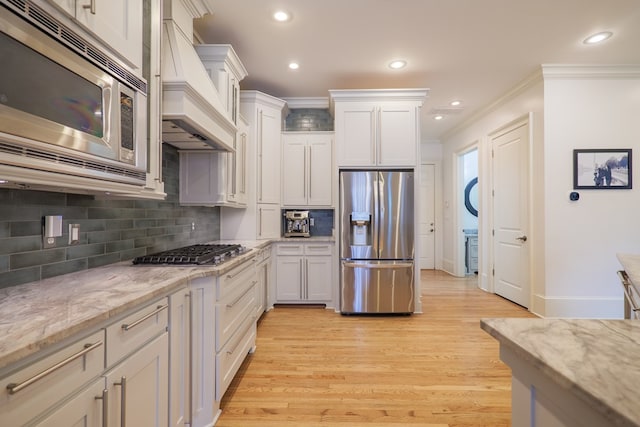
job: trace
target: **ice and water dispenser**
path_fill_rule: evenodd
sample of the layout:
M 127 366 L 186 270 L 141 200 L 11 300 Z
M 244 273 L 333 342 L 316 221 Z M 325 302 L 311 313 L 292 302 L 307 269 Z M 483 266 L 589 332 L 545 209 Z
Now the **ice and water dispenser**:
M 368 212 L 351 212 L 351 232 L 349 238 L 351 241 L 351 256 L 354 258 L 368 258 L 371 254 L 372 235 L 371 218 L 371 214 Z

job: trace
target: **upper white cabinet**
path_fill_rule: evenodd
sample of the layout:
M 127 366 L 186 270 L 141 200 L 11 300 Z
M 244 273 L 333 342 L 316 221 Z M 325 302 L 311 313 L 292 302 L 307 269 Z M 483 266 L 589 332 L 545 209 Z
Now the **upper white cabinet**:
M 241 91 L 241 102 L 240 106 L 242 115 L 246 118 L 252 130 L 251 134 L 255 141 L 256 153 L 256 203 L 280 204 L 280 160 L 281 148 L 280 144 L 282 113 L 285 102 L 281 100 L 257 91 Z
M 392 90 L 334 90 L 330 91 L 334 104 L 336 144 L 337 150 L 337 162 L 339 167 L 382 166 L 415 166 L 418 162 L 420 134 L 419 112 L 427 93 L 426 89 Z
M 228 116 L 234 124 L 238 124 L 239 114 L 240 81 L 247 77 L 247 72 L 231 45 L 225 44 L 221 45 L 217 44 L 203 44 L 195 46 L 197 52 L 219 93 L 222 102 L 226 109 Z
M 141 70 L 143 65 L 143 2 L 139 0 L 47 0 L 72 18 L 112 50 L 116 54 L 135 68 Z
M 288 132 L 282 134 L 283 157 L 282 172 L 282 200 L 284 206 L 293 207 L 331 207 L 333 202 L 332 194 L 333 148 L 333 132 L 318 132 L 314 133 L 306 132 Z
M 220 152 L 208 150 L 179 150 L 180 160 L 180 185 L 179 200 L 182 205 L 207 206 L 224 206 L 238 208 L 243 208 L 247 206 L 248 189 L 248 167 L 249 129 L 245 120 L 240 116 L 238 132 L 233 144 L 235 152 Z

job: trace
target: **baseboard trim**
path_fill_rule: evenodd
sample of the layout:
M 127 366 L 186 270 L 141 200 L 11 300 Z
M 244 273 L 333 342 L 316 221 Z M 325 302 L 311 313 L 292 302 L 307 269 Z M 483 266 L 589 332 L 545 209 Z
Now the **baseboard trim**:
M 619 297 L 546 297 L 542 295 L 534 295 L 531 311 L 540 316 L 546 318 L 574 318 L 583 319 L 587 318 L 598 319 L 622 319 L 624 316 L 624 299 Z

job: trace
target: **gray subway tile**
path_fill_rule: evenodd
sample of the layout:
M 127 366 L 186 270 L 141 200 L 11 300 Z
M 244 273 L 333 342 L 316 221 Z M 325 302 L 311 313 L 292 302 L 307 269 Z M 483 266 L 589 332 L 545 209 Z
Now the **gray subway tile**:
M 86 258 L 82 258 L 56 263 L 43 265 L 42 268 L 41 275 L 42 279 L 84 270 L 87 270 L 88 262 Z
M 40 279 L 40 266 L 16 270 L 14 270 L 3 273 L 0 273 L 0 288 L 18 285 L 31 282 L 36 281 Z
M 10 255 L 10 269 L 15 270 L 23 268 L 63 261 L 64 261 L 66 257 L 64 248 L 52 249 L 14 254 Z

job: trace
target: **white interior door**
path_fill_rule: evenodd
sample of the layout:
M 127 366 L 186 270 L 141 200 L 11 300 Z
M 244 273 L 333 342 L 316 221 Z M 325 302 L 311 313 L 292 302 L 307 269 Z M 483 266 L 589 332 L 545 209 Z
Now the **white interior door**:
M 522 123 L 504 133 L 498 134 L 491 139 L 493 154 L 493 219 L 494 227 L 493 248 L 494 288 L 496 293 L 528 309 L 530 300 L 530 273 L 528 233 L 529 215 L 529 123 Z
M 419 264 L 421 269 L 435 269 L 435 201 L 435 165 L 431 164 L 421 164 L 420 183 L 420 230 L 419 234 L 420 250 L 420 260 Z

